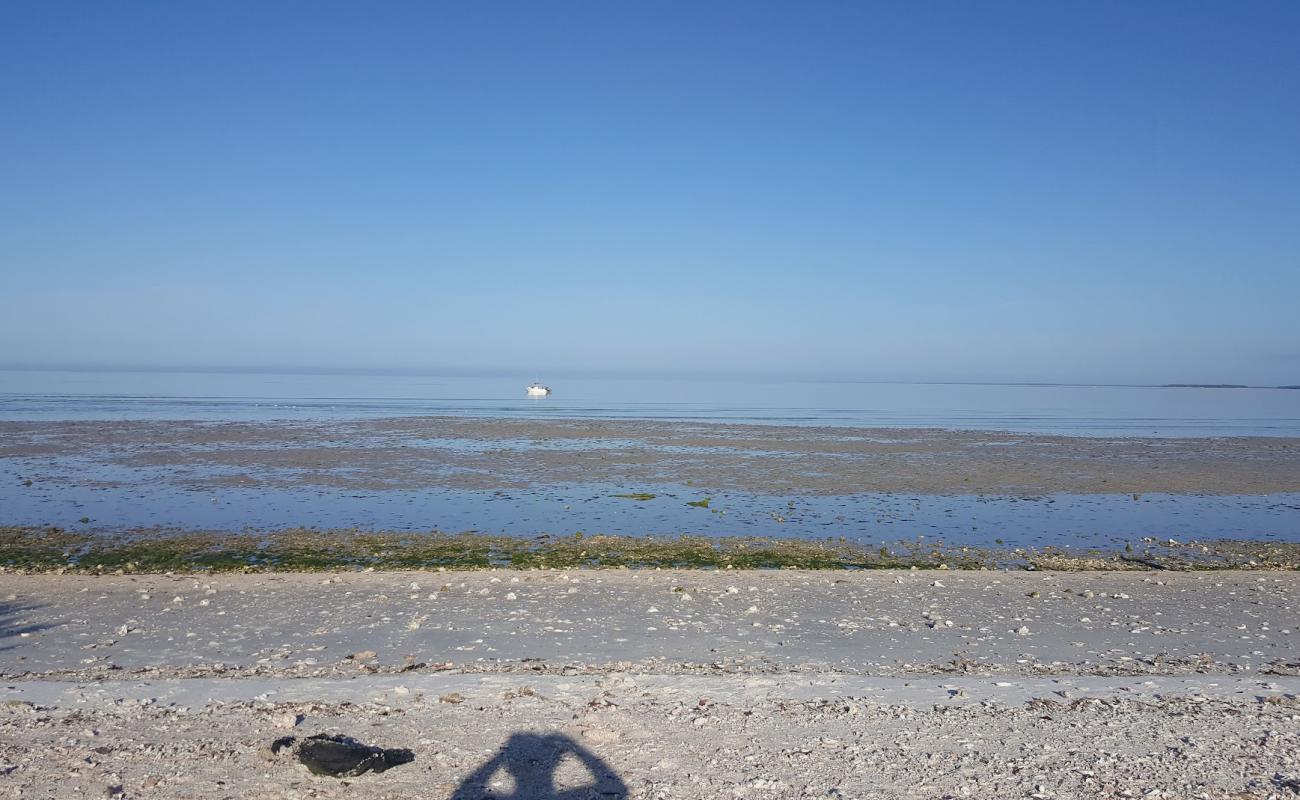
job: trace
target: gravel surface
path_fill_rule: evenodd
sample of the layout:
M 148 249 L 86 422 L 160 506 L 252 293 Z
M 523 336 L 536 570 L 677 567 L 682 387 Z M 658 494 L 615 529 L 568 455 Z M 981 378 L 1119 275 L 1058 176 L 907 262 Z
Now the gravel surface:
M 0 576 L 0 797 L 393 798 L 1197 797 L 1300 797 L 1300 656 L 1295 629 L 1300 576 L 1292 573 L 776 572 L 611 571 L 376 573 L 202 576 Z M 338 733 L 378 747 L 412 749 L 414 762 L 344 780 L 313 776 L 290 756 L 269 754 L 273 739 Z
M 499 571 L 165 576 L 4 575 L 7 627 L 22 629 L 0 650 L 0 675 L 148 668 L 197 671 L 322 673 L 351 665 L 350 654 L 373 652 L 364 662 L 377 669 L 399 669 L 420 662 L 480 670 L 628 664 L 684 669 L 717 663 L 767 670 L 833 670 L 851 674 L 892 675 L 957 663 L 1000 672 L 1104 673 L 1192 669 L 1240 673 L 1295 659 L 1300 645 L 1300 574 L 1287 572 L 1087 573 L 1000 571 L 689 571 L 623 570 Z

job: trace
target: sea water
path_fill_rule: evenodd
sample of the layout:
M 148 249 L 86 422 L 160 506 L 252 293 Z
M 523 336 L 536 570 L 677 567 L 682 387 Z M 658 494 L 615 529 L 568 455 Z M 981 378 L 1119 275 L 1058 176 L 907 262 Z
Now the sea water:
M 940 384 L 614 377 L 379 375 L 256 372 L 0 371 L 0 421 L 103 420 L 332 420 L 416 415 L 670 420 L 799 425 L 968 429 L 1114 437 L 1300 436 L 1300 390 L 1114 386 Z M 918 536 L 966 544 L 1111 546 L 1145 536 L 1300 541 L 1300 491 L 1260 496 L 1131 495 L 941 496 L 872 493 L 821 497 L 715 493 L 709 512 L 686 504 L 699 492 L 688 487 L 636 486 L 658 493 L 654 501 L 636 502 L 616 496 L 628 488 L 610 485 L 541 485 L 509 492 L 440 489 L 353 492 L 316 487 L 184 488 L 152 480 L 143 468 L 128 468 L 112 482 L 23 482 L 32 465 L 0 458 L 0 524 L 43 524 L 100 530 L 157 526 L 217 530 L 306 526 L 407 530 L 480 531 L 525 536 L 574 533 L 745 535 L 803 538 L 843 537 L 860 542 L 910 540 Z M 526 398 L 523 388 L 536 377 L 548 382 L 555 392 L 546 398 Z
M 994 430 L 1086 436 L 1144 436 L 1167 437 L 1241 436 L 1300 437 L 1300 390 L 1265 388 L 1185 388 L 1144 386 L 906 383 L 836 381 L 622 377 L 572 377 L 540 375 L 450 376 L 419 374 L 331 374 L 300 372 L 42 371 L 0 370 L 0 420 L 303 420 L 425 415 L 542 418 L 646 419 L 743 423 Z M 540 378 L 554 389 L 550 397 L 525 397 L 525 385 Z

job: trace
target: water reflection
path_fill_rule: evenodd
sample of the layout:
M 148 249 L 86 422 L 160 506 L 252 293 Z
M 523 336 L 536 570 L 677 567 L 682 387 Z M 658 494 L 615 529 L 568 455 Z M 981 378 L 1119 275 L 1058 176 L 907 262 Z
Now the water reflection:
M 488 417 L 652 419 L 875 427 L 931 427 L 1105 436 L 1300 436 L 1300 391 L 1276 389 L 1228 389 L 1121 386 L 928 384 L 779 380 L 716 380 L 669 378 L 569 378 L 556 381 L 557 395 L 541 398 L 522 396 L 520 377 L 353 374 L 0 370 L 0 420 L 102 419 L 247 420 L 297 419 L 310 420 L 429 415 Z

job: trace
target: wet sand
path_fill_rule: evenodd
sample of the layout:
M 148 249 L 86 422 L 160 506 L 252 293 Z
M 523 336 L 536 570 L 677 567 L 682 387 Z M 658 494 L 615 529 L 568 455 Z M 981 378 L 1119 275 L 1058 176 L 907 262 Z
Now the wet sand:
M 487 490 L 570 483 L 603 483 L 634 486 L 685 485 L 710 490 L 777 494 L 840 495 L 875 492 L 905 492 L 934 495 L 997 494 L 1005 495 L 1146 493 L 1251 495 L 1300 491 L 1300 438 L 1111 439 L 942 430 L 862 429 L 659 422 L 498 420 L 422 417 L 338 422 L 203 423 L 191 422 L 0 422 L 0 463 L 11 480 L 110 488 L 148 481 L 192 488 L 253 487 L 313 487 L 343 491 L 402 490 L 437 488 Z
M 569 796 L 615 798 L 1286 797 L 1300 772 L 1300 630 L 1300 575 L 1292 573 L 766 572 L 571 571 L 192 576 L 4 576 L 0 647 L 0 796 L 35 797 L 555 797 L 550 788 L 595 787 Z M 271 739 L 339 732 L 380 746 L 412 748 L 414 763 L 344 781 L 310 775 L 301 765 L 264 756 Z

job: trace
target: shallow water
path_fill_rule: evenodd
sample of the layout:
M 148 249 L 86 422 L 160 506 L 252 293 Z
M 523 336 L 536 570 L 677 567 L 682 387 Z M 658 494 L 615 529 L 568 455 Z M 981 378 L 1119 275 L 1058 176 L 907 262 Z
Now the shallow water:
M 406 531 L 478 532 L 523 536 L 585 534 L 748 536 L 811 539 L 840 538 L 871 543 L 924 540 L 962 545 L 1113 547 L 1148 536 L 1181 540 L 1219 538 L 1300 542 L 1300 493 L 1253 496 L 1140 495 L 948 496 L 870 493 L 841 496 L 783 496 L 737 492 L 703 494 L 698 488 L 676 485 L 625 487 L 600 484 L 567 484 L 505 491 L 440 489 L 349 492 L 316 487 L 284 488 L 189 489 L 146 482 L 126 486 L 100 487 L 38 484 L 30 487 L 8 481 L 0 484 L 0 502 L 7 524 L 55 525 L 69 529 L 119 530 L 155 526 L 229 531 L 305 527 Z M 616 496 L 638 492 L 654 492 L 654 499 L 642 500 Z M 708 509 L 687 505 L 709 497 Z
M 889 458 L 842 452 L 826 442 L 889 441 L 890 431 L 852 431 L 849 426 L 922 427 L 1088 435 L 1107 460 L 1085 462 L 1077 444 L 1053 450 L 1052 470 L 1097 470 L 1114 479 L 1131 445 L 1166 476 L 1188 457 L 1203 465 L 1211 452 L 1200 443 L 1161 442 L 1154 448 L 1133 437 L 1300 436 L 1300 391 L 1076 386 L 1009 386 L 595 379 L 552 381 L 557 394 L 539 400 L 522 396 L 528 379 L 392 376 L 0 371 L 0 420 L 295 420 L 290 425 L 255 425 L 245 430 L 110 430 L 105 425 L 24 432 L 28 454 L 11 438 L 11 456 L 0 460 L 0 524 L 44 524 L 109 531 L 151 526 L 217 530 L 305 527 L 488 532 L 524 536 L 582 533 L 839 538 L 865 542 L 938 541 L 961 545 L 1112 547 L 1144 537 L 1300 541 L 1300 487 L 1274 481 L 1282 493 L 1245 495 L 1047 493 L 1039 497 L 868 491 L 861 481 L 844 490 L 800 494 L 757 490 L 768 472 L 810 484 L 806 469 L 888 471 L 951 456 L 954 446 Z M 669 431 L 556 431 L 519 435 L 519 425 L 465 435 L 466 417 L 678 420 Z M 813 440 L 742 439 L 756 430 L 695 426 L 696 422 L 793 424 Z M 686 505 L 707 495 L 689 484 L 688 462 L 714 478 L 739 470 L 752 480 L 721 485 L 753 491 L 711 489 L 709 509 Z M 410 425 L 387 418 L 425 414 L 459 417 L 459 425 Z M 1023 461 L 1044 448 L 1018 440 L 980 442 L 979 447 L 1025 447 Z M 483 471 L 529 488 L 484 486 Z M 1276 458 L 1283 442 L 1259 441 L 1260 458 Z M 609 462 L 556 460 L 595 453 Z M 614 496 L 641 492 L 658 495 L 645 501 Z M 1227 491 L 1216 469 L 1210 490 Z M 345 421 L 380 418 L 370 426 Z
M 539 418 L 648 419 L 810 425 L 998 430 L 1094 436 L 1300 436 L 1300 391 L 1275 389 L 1216 389 L 1104 386 L 936 384 L 784 381 L 599 378 L 549 379 L 554 395 L 531 399 L 522 392 L 532 376 L 478 377 L 240 373 L 22 371 L 0 370 L 0 420 L 176 419 L 207 420 L 345 419 L 422 415 Z

